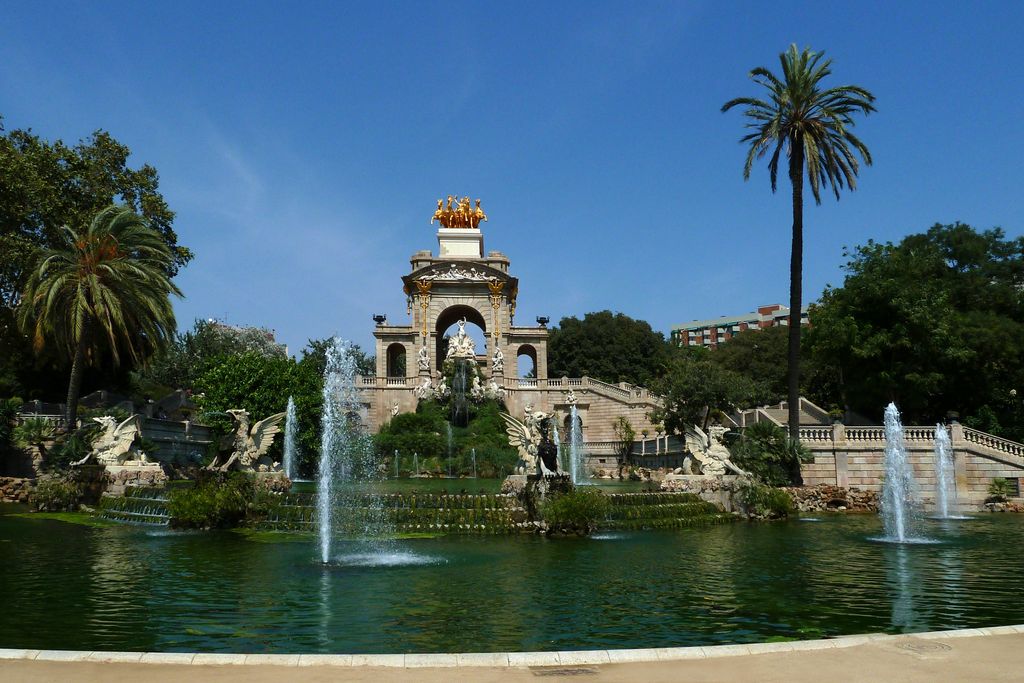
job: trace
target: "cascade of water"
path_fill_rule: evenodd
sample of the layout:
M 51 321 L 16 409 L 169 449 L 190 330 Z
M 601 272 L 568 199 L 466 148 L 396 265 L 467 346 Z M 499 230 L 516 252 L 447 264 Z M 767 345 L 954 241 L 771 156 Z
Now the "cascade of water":
M 414 451 L 414 463 L 413 468 L 414 476 L 419 476 L 418 453 Z
M 948 431 L 944 425 L 936 424 L 934 452 L 935 456 L 936 488 L 937 515 L 942 518 L 950 518 L 950 501 L 955 503 L 956 493 L 954 484 L 953 461 L 951 443 Z
M 399 478 L 400 474 L 399 465 L 399 451 L 395 448 L 394 453 L 395 479 Z
M 574 403 L 570 408 L 570 428 L 569 441 L 570 467 L 573 483 L 577 485 L 585 485 L 590 483 L 587 478 L 585 468 L 586 454 L 583 445 L 582 423 L 578 416 L 578 408 Z
M 458 357 L 455 361 L 455 367 L 451 383 L 451 401 L 450 423 L 460 427 L 465 427 L 468 423 L 469 416 L 468 401 L 466 393 L 468 383 L 467 372 L 467 365 L 470 361 Z
M 284 438 L 283 468 L 286 476 L 293 481 L 297 476 L 295 457 L 295 443 L 297 428 L 296 409 L 293 397 L 289 396 L 286 411 L 286 418 Z
M 448 468 L 448 477 L 452 478 L 452 447 L 453 443 L 452 428 L 451 422 L 446 422 L 446 429 L 447 460 Z
M 477 471 L 476 458 L 475 447 L 471 451 L 472 460 L 473 474 L 473 478 L 476 479 L 477 477 Z
M 884 416 L 885 434 L 885 479 L 882 490 L 881 509 L 885 533 L 885 540 L 900 542 L 914 540 L 913 529 L 914 517 L 912 508 L 914 488 L 914 482 L 905 447 L 903 429 L 898 408 L 891 402 L 885 410 Z
M 327 349 L 324 375 L 321 453 L 318 473 L 317 504 L 318 529 L 322 562 L 330 561 L 339 497 L 339 484 L 372 481 L 378 476 L 373 459 L 373 451 L 369 439 L 361 425 L 359 414 L 361 404 L 355 382 L 357 371 L 350 344 L 335 337 Z M 359 511 L 365 513 L 360 536 L 365 540 L 379 540 L 382 535 L 383 511 L 379 497 L 365 496 L 365 503 Z
M 557 450 L 558 467 L 564 471 L 566 470 L 565 463 L 563 458 L 564 450 L 561 440 L 558 428 L 557 421 L 552 419 L 552 430 L 554 443 Z

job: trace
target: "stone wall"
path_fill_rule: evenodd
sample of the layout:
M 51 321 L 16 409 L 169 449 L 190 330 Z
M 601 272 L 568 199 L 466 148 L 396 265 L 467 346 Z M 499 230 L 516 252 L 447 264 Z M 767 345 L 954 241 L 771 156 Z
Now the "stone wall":
M 881 488 L 885 472 L 884 453 L 885 447 L 884 434 L 881 427 L 854 428 L 837 424 L 830 427 L 801 428 L 801 441 L 812 453 L 815 459 L 801 467 L 804 484 L 809 486 L 826 485 L 855 488 L 878 492 Z M 959 512 L 980 510 L 993 478 L 1004 478 L 1024 484 L 1024 446 L 954 424 L 950 426 L 954 465 L 954 478 Z M 936 482 L 934 446 L 934 427 L 906 427 L 904 431 L 908 458 L 918 490 L 917 496 L 929 510 L 934 503 Z

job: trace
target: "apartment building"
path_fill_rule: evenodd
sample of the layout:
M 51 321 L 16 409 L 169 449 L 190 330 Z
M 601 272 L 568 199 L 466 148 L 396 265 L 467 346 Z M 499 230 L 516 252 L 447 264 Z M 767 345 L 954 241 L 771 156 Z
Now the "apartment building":
M 790 309 L 780 304 L 770 304 L 757 307 L 756 311 L 740 315 L 726 316 L 703 320 L 695 320 L 689 323 L 671 326 L 671 341 L 678 346 L 697 346 L 714 347 L 726 341 L 742 331 L 751 330 L 759 330 L 771 327 L 788 325 L 790 313 Z M 806 306 L 801 311 L 801 324 L 806 325 L 808 321 Z

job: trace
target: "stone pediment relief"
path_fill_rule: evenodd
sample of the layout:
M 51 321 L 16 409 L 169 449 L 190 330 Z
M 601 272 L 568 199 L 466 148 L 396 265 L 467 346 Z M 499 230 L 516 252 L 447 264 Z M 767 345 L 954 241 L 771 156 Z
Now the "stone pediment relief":
M 508 279 L 506 275 L 498 273 L 488 268 L 479 266 L 466 266 L 453 263 L 433 265 L 417 273 L 413 273 L 409 278 L 414 281 L 427 282 L 449 281 L 454 282 L 493 282 L 504 281 Z

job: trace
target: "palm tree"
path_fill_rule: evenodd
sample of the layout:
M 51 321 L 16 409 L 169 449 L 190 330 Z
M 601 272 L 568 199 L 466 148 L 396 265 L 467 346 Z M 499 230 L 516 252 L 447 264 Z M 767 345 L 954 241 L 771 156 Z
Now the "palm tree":
M 866 115 L 874 111 L 874 96 L 863 88 L 851 84 L 822 90 L 821 81 L 831 73 L 831 60 L 823 60 L 824 52 L 812 52 L 808 47 L 799 53 L 795 44 L 780 56 L 782 79 L 763 67 L 752 69 L 750 78 L 768 91 L 769 101 L 756 98 L 736 98 L 722 105 L 723 112 L 739 105 L 746 107 L 743 113 L 749 120 L 746 127 L 752 131 L 740 140 L 749 146 L 744 169 L 744 180 L 748 179 L 755 159 L 761 159 L 771 150 L 769 166 L 772 193 L 776 191 L 780 156 L 785 150 L 792 189 L 792 231 L 789 334 L 787 379 L 789 434 L 792 439 L 799 438 L 799 375 L 802 293 L 803 203 L 804 168 L 816 203 L 821 204 L 820 188 L 831 186 L 838 201 L 841 188 L 855 189 L 859 166 L 854 149 L 869 166 L 872 160 L 869 150 L 850 130 L 854 125 L 853 115 L 859 112 Z
M 18 322 L 24 332 L 32 335 L 37 352 L 48 345 L 72 358 L 67 400 L 66 429 L 74 429 L 83 373 L 86 365 L 97 365 L 107 352 L 116 367 L 126 355 L 133 363 L 141 362 L 172 338 L 176 325 L 169 295 L 181 296 L 181 292 L 170 280 L 169 271 L 173 264 L 173 254 L 161 236 L 129 208 L 113 205 L 100 211 L 83 232 L 64 226 L 62 245 L 44 252 L 28 280 L 18 312 Z

